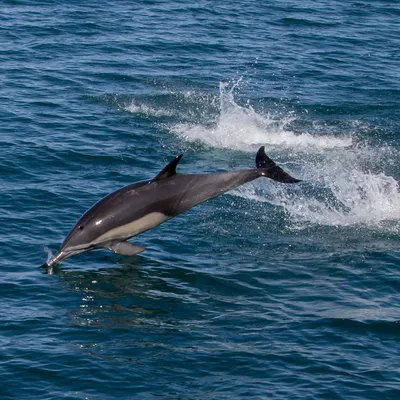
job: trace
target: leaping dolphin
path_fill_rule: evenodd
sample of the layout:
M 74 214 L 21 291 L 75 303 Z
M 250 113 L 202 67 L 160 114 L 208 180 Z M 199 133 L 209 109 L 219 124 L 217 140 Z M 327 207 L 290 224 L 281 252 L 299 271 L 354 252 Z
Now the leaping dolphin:
M 301 181 L 288 174 L 266 155 L 264 146 L 257 151 L 255 169 L 209 174 L 180 174 L 176 172 L 177 165 L 182 158 L 182 154 L 178 156 L 163 168 L 153 179 L 130 184 L 108 195 L 98 202 L 83 215 L 72 229 L 62 244 L 57 254 L 41 266 L 48 268 L 78 253 L 101 248 L 105 248 L 121 255 L 133 255 L 144 251 L 144 247 L 131 244 L 127 240 L 160 224 L 178 215 L 207 200 L 218 196 L 238 186 L 261 177 L 266 177 L 284 183 L 293 183 Z

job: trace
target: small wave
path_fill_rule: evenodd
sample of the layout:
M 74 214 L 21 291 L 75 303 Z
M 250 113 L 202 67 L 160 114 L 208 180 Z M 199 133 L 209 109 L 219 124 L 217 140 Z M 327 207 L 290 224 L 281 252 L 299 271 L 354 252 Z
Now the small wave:
M 214 115 L 218 109 L 215 105 L 215 96 L 188 90 L 180 92 L 170 91 L 165 91 L 160 94 L 149 96 L 141 96 L 133 98 L 122 99 L 123 106 L 118 105 L 119 109 L 141 116 L 158 119 L 162 119 L 167 118 L 181 121 L 196 121 L 208 118 L 210 114 Z
M 134 114 L 138 114 L 143 115 L 147 117 L 170 117 L 174 116 L 174 112 L 165 108 L 160 108 L 162 107 L 157 108 L 147 105 L 143 103 L 139 104 L 134 102 L 132 102 L 128 105 L 123 107 L 124 110 L 130 112 Z

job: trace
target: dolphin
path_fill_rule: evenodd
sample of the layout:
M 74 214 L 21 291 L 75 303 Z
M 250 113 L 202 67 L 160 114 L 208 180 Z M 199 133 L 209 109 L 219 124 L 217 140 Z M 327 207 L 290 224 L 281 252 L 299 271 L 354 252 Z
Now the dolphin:
M 238 186 L 261 177 L 265 177 L 284 183 L 295 183 L 301 181 L 292 177 L 267 156 L 263 145 L 258 151 L 256 157 L 256 168 L 252 169 L 208 174 L 181 174 L 176 172 L 176 168 L 182 157 L 182 153 L 165 166 L 153 179 L 137 182 L 119 189 L 100 200 L 81 217 L 63 242 L 58 252 L 40 267 L 49 268 L 76 254 L 91 250 L 104 248 L 121 255 L 129 256 L 145 251 L 144 247 L 132 244 L 126 240 L 155 227 L 205 201 L 218 196 Z

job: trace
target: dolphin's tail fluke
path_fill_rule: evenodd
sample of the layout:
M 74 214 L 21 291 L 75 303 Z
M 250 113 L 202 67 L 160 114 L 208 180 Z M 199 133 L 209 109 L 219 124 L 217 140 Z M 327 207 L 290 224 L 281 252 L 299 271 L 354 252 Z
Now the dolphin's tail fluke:
M 277 166 L 275 162 L 266 155 L 264 145 L 258 151 L 256 157 L 256 165 L 258 170 L 260 170 L 260 175 L 283 183 L 295 183 L 302 181 L 292 177 L 281 168 L 282 167 Z

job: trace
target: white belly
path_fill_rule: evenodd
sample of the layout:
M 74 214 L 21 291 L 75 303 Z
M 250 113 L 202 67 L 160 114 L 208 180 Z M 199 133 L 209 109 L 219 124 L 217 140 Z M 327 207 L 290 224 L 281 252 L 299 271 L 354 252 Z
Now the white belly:
M 97 244 L 119 239 L 124 240 L 139 234 L 152 228 L 166 221 L 171 218 L 161 213 L 157 212 L 153 212 L 139 219 L 133 221 L 124 225 L 119 226 L 105 233 L 93 241 L 92 244 Z

